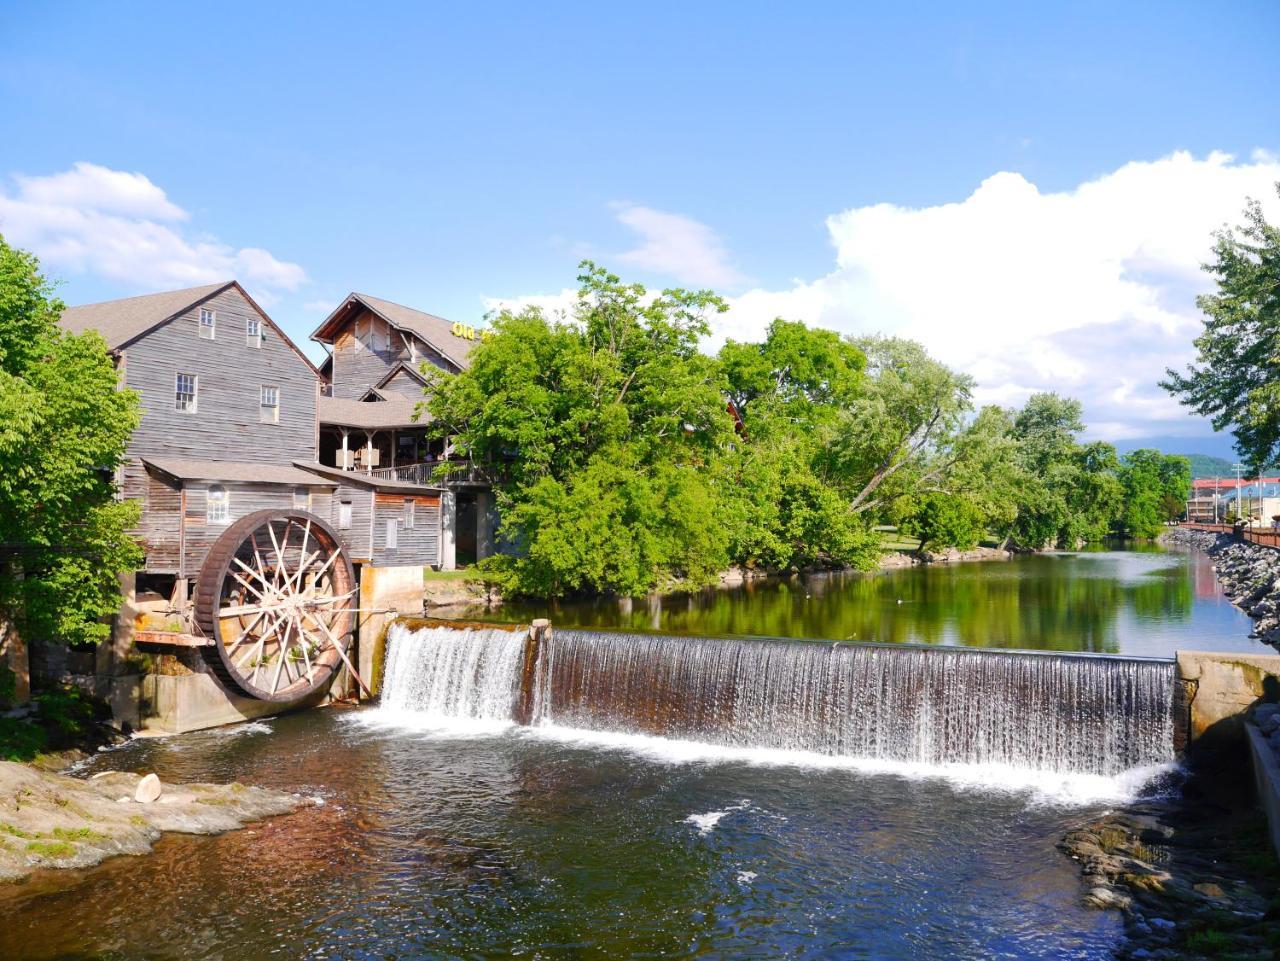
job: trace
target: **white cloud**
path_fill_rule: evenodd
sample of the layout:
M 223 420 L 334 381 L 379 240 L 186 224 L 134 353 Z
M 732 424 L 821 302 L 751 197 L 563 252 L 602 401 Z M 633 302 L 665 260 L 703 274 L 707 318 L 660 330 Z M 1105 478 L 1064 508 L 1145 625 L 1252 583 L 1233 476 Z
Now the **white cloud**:
M 721 238 L 708 226 L 685 216 L 634 204 L 618 204 L 614 207 L 618 220 L 637 234 L 641 242 L 636 248 L 614 255 L 613 259 L 622 264 L 674 278 L 680 283 L 694 286 L 723 288 L 740 286 L 748 280 L 732 265 L 730 256 Z
M 181 226 L 191 215 L 168 199 L 164 191 L 142 174 L 119 171 L 80 161 L 69 170 L 45 176 L 14 175 L 15 190 L 0 190 L 0 231 L 10 243 L 34 251 L 48 268 L 92 274 L 135 287 L 157 290 L 190 286 L 236 277 L 269 301 L 274 290 L 295 290 L 308 280 L 301 266 L 278 259 L 268 251 L 255 247 L 235 248 L 214 238 L 192 235 Z
M 1057 390 L 1083 399 L 1095 435 L 1120 438 L 1150 434 L 1203 434 L 1206 428 L 1156 386 L 1167 366 L 1181 367 L 1195 356 L 1190 342 L 1200 328 L 1193 296 L 1211 286 L 1199 266 L 1209 256 L 1213 229 L 1238 221 L 1247 196 L 1261 200 L 1273 221 L 1280 218 L 1274 185 L 1280 178 L 1280 158 L 1256 151 L 1247 163 L 1217 152 L 1201 160 L 1183 151 L 1152 162 L 1133 162 L 1063 193 L 1042 193 L 1019 173 L 996 172 L 961 202 L 916 209 L 883 204 L 845 210 L 828 218 L 827 227 L 837 256 L 834 271 L 782 290 L 754 289 L 731 299 L 731 312 L 716 318 L 713 346 L 725 338 L 758 339 L 774 316 L 785 316 L 849 333 L 885 332 L 918 339 L 941 359 L 978 377 L 981 402 L 1018 403 L 1034 390 Z

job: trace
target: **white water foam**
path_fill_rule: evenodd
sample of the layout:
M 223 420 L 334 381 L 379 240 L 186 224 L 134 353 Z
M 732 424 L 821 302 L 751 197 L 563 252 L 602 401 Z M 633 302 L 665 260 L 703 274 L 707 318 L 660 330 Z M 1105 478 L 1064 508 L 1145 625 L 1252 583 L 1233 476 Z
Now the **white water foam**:
M 354 715 L 361 724 L 436 739 L 513 737 L 550 741 L 583 749 L 621 751 L 661 764 L 728 764 L 833 769 L 912 779 L 942 779 L 959 790 L 1023 794 L 1032 803 L 1076 806 L 1124 803 L 1135 798 L 1157 777 L 1173 770 L 1169 667 L 1133 661 L 886 649 L 846 650 L 826 659 L 826 645 L 557 632 L 537 669 L 537 719 L 533 727 L 517 727 L 512 721 L 523 659 L 524 632 L 441 628 L 411 631 L 396 625 L 391 632 L 382 708 Z M 651 726 L 657 717 L 661 729 L 642 734 L 619 729 Z

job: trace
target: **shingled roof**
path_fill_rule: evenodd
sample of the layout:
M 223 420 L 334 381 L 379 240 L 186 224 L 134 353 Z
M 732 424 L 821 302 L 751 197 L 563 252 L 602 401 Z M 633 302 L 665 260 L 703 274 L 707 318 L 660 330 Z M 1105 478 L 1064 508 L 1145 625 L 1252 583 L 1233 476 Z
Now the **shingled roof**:
M 67 308 L 61 316 L 61 325 L 70 332 L 77 334 L 90 330 L 100 332 L 112 350 L 118 349 L 150 330 L 165 323 L 233 285 L 235 281 L 225 281 L 216 284 L 139 296 Z
M 453 334 L 453 322 L 425 312 L 368 295 L 352 292 L 321 324 L 312 335 L 313 340 L 330 343 L 349 315 L 359 306 L 363 306 L 396 328 L 408 331 L 427 343 L 449 361 L 460 369 L 467 367 L 469 354 L 476 342 Z
M 318 400 L 317 414 L 320 423 L 324 425 L 364 429 L 382 429 L 421 426 L 429 422 L 429 418 L 413 419 L 416 403 L 413 399 L 394 394 L 381 401 L 367 401 L 321 396 Z

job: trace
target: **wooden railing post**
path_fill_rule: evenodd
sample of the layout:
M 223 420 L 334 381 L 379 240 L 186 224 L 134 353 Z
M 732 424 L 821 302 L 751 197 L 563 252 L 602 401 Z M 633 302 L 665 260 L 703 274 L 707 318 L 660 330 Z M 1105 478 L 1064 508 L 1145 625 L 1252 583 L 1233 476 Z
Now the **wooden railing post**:
M 550 621 L 544 617 L 532 621 L 524 646 L 519 696 L 514 713 L 514 721 L 523 726 L 529 726 L 534 720 L 538 663 L 544 645 L 549 642 L 551 633 Z

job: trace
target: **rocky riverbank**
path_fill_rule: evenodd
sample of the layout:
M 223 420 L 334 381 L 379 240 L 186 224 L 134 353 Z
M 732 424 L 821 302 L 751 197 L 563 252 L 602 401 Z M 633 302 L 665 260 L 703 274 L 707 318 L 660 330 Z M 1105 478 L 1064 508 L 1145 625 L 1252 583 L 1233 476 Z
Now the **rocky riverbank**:
M 161 784 L 155 776 L 109 771 L 85 780 L 12 762 L 0 762 L 0 882 L 18 880 L 41 868 L 87 868 L 117 854 L 145 854 L 164 832 L 216 834 L 242 827 L 253 821 L 290 812 L 309 801 L 301 797 L 238 784 Z
M 1162 543 L 1202 550 L 1212 558 L 1216 574 L 1223 591 L 1235 605 L 1256 620 L 1251 636 L 1280 649 L 1280 550 L 1234 539 L 1231 535 L 1177 528 L 1161 536 Z
M 1087 905 L 1121 911 L 1126 939 L 1117 952 L 1117 959 L 1273 959 L 1280 955 L 1280 867 L 1271 848 L 1265 818 L 1252 802 L 1248 757 L 1219 758 L 1206 770 L 1195 769 L 1166 796 L 1112 811 L 1070 833 L 1058 846 L 1081 864 Z

